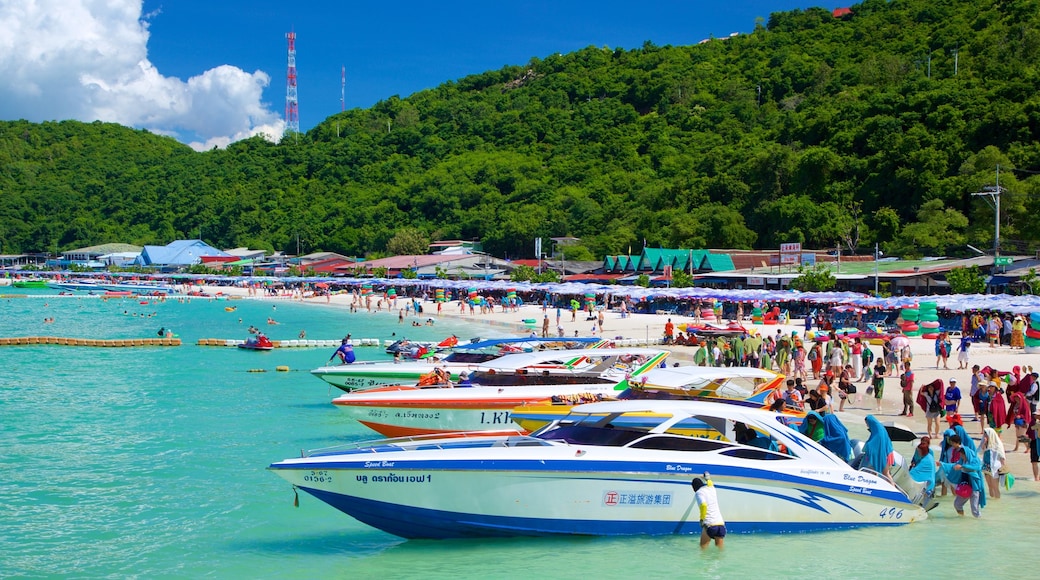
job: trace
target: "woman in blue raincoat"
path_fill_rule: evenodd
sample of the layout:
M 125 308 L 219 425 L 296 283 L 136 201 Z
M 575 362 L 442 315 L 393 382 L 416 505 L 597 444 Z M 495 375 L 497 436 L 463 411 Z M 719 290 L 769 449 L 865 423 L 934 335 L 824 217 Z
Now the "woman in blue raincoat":
M 955 489 L 954 507 L 959 515 L 964 516 L 964 504 L 970 501 L 972 515 L 977 518 L 981 516 L 981 509 L 986 506 L 986 498 L 982 473 L 983 469 L 981 460 L 974 442 L 961 425 L 954 427 L 956 434 L 950 437 L 950 445 L 953 449 L 950 455 L 951 462 L 941 462 L 941 468 L 947 480 Z
M 863 452 L 859 467 L 870 469 L 891 481 L 891 469 L 894 459 L 894 449 L 891 439 L 886 430 L 879 420 L 872 415 L 866 415 L 865 422 L 870 434 L 864 446 Z
M 915 449 L 911 460 L 909 474 L 914 481 L 925 482 L 927 485 L 927 490 L 929 494 L 933 494 L 936 482 L 936 469 L 937 461 L 930 446 L 931 439 L 926 435 L 921 437 L 918 445 Z
M 851 442 L 848 434 L 848 430 L 834 414 L 828 414 L 823 416 L 824 432 L 824 436 L 820 443 L 826 448 L 844 461 L 849 462 L 851 458 L 852 452 Z

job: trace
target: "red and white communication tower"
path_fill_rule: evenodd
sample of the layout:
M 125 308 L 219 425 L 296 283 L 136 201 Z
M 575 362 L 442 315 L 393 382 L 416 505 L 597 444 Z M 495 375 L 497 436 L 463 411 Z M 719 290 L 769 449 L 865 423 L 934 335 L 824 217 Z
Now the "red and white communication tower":
M 297 74 L 296 70 L 295 31 L 285 34 L 288 41 L 288 57 L 287 80 L 286 105 L 285 111 L 286 133 L 290 132 L 299 133 L 299 117 L 297 91 Z

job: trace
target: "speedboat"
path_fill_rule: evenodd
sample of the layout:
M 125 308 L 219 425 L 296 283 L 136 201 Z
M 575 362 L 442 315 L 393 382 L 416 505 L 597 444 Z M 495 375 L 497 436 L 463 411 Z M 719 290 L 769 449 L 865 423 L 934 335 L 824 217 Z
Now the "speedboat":
M 594 338 L 545 339 L 529 337 L 491 339 L 463 345 L 449 354 L 402 362 L 385 361 L 365 362 L 356 362 L 349 364 L 324 366 L 310 371 L 313 375 L 345 391 L 362 390 L 385 385 L 414 384 L 438 366 L 449 372 L 452 380 L 459 380 L 459 372 L 478 370 L 481 365 L 494 363 L 504 357 L 542 349 L 552 350 L 562 348 L 574 349 L 584 345 L 588 347 L 602 346 L 606 341 Z
M 485 365 L 471 375 L 468 387 L 403 385 L 379 387 L 344 394 L 333 400 L 333 404 L 364 425 L 385 436 L 391 437 L 458 432 L 521 433 L 521 428 L 510 419 L 515 407 L 549 405 L 554 400 L 587 402 L 616 397 L 618 391 L 626 388 L 628 377 L 636 377 L 660 364 L 671 353 L 662 349 L 624 348 L 620 349 L 588 349 L 576 351 L 549 351 L 511 355 L 492 365 Z M 581 361 L 570 364 L 551 364 L 580 357 Z
M 623 390 L 613 393 L 613 399 L 622 400 L 655 399 L 659 400 L 678 399 L 707 399 L 755 408 L 767 408 L 784 386 L 785 376 L 768 370 L 750 367 L 720 367 L 685 366 L 650 369 L 635 378 L 629 379 Z M 556 398 L 547 404 L 518 407 L 511 412 L 511 419 L 525 431 L 534 431 L 568 414 L 575 403 L 564 398 Z M 805 412 L 790 410 L 788 424 L 798 426 Z M 634 420 L 639 416 L 633 415 L 626 419 Z M 642 421 L 654 421 L 652 417 Z
M 237 344 L 238 348 L 253 350 L 272 350 L 274 346 L 271 340 L 263 334 L 259 334 L 249 338 L 244 342 Z
M 624 401 L 579 405 L 566 417 L 530 435 L 400 438 L 317 451 L 269 465 L 270 469 L 296 487 L 364 523 L 403 538 L 450 538 L 504 536 L 700 534 L 700 528 L 691 480 L 709 471 L 729 532 L 796 532 L 901 525 L 926 519 L 924 482 L 912 482 L 902 489 L 877 473 L 855 469 L 818 444 L 781 423 L 773 412 L 705 401 Z M 737 442 L 737 429 L 751 429 L 787 451 L 781 452 Z M 628 426 L 621 419 L 629 413 L 650 413 L 662 418 L 650 429 Z M 693 427 L 712 432 L 708 437 L 682 433 Z
M 48 287 L 48 280 L 41 278 L 22 278 L 13 280 L 11 284 L 15 288 L 30 288 L 39 289 Z

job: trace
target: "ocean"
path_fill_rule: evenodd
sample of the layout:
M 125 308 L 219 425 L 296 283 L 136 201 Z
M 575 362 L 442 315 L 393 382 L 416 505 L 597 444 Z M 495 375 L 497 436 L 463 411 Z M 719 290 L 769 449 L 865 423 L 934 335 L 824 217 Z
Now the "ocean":
M 1038 487 L 1025 472 L 1013 490 L 984 509 L 982 519 L 958 518 L 946 497 L 927 522 L 903 527 L 813 534 L 729 536 L 725 551 L 698 550 L 696 537 L 406 541 L 364 525 L 303 493 L 296 508 L 292 487 L 265 469 L 270 463 L 317 447 L 377 438 L 329 404 L 338 391 L 306 372 L 326 362 L 334 348 L 283 349 L 267 352 L 195 345 L 198 338 L 246 338 L 248 325 L 255 325 L 276 340 L 295 338 L 302 329 L 313 339 L 337 339 L 349 332 L 356 338 L 439 340 L 454 333 L 462 339 L 516 334 L 505 328 L 444 317 L 431 326 L 399 324 L 397 314 L 350 313 L 344 309 L 283 301 L 151 300 L 55 296 L 53 292 L 5 289 L 0 302 L 0 336 L 52 336 L 113 339 L 154 337 L 161 326 L 180 336 L 181 347 L 96 348 L 47 345 L 0 346 L 0 577 L 80 577 L 435 578 L 594 577 L 613 578 L 684 576 L 714 578 L 769 577 L 924 578 L 942 574 L 1021 575 L 1037 540 Z M 389 358 L 380 347 L 357 347 L 358 359 Z

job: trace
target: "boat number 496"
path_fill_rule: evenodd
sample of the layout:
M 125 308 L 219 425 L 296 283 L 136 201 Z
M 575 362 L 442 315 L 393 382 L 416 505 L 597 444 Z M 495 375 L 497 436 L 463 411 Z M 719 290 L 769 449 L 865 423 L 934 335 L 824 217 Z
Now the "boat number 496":
M 327 483 L 332 483 L 332 475 L 328 471 L 322 470 L 320 471 L 311 471 L 310 474 L 303 476 L 303 480 L 308 482 Z
M 888 519 L 901 519 L 903 514 L 903 510 L 891 507 L 886 509 L 882 509 L 879 515 L 881 518 Z

